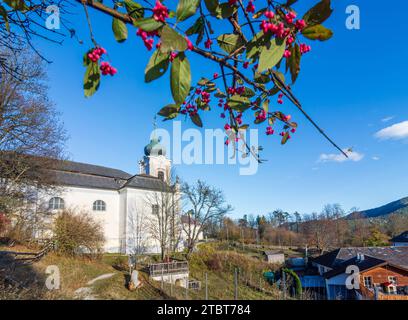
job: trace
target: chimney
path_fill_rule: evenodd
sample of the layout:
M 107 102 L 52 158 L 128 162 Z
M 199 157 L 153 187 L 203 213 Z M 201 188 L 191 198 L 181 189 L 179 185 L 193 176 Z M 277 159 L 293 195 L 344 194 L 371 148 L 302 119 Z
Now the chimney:
M 364 261 L 365 257 L 364 258 L 364 254 L 358 253 L 357 252 L 357 256 L 356 260 L 357 262 L 361 262 Z

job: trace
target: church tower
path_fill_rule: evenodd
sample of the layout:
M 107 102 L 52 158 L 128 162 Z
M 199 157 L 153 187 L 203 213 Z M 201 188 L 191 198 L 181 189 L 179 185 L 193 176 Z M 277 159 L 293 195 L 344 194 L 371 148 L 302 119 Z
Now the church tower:
M 160 142 L 160 138 L 159 140 L 154 134 L 149 143 L 145 146 L 144 151 L 144 155 L 143 160 L 139 161 L 140 167 L 140 173 L 150 175 L 158 178 L 164 181 L 169 182 L 170 177 L 171 165 L 171 161 L 166 156 L 166 149 Z

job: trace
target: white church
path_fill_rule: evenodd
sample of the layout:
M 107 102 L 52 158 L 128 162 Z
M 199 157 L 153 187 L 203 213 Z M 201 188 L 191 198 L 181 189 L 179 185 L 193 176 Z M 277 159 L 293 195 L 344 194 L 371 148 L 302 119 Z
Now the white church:
M 145 247 L 145 253 L 160 253 L 159 241 L 151 232 L 149 227 L 145 224 L 136 234 L 139 239 L 135 239 L 135 223 L 154 223 L 154 219 L 152 215 L 153 206 L 148 200 L 160 196 L 170 188 L 169 181 L 171 166 L 171 161 L 166 156 L 166 149 L 157 138 L 153 137 L 144 149 L 144 158 L 139 162 L 140 168 L 140 174 L 132 174 L 120 170 L 89 164 L 67 161 L 61 161 L 55 171 L 57 181 L 60 186 L 58 193 L 48 197 L 44 201 L 50 212 L 57 212 L 64 209 L 72 208 L 79 212 L 87 212 L 103 225 L 105 240 L 104 250 L 107 252 L 134 253 L 135 242 L 142 239 Z M 177 227 L 172 229 L 173 235 L 178 237 L 178 250 L 184 249 L 186 234 L 181 226 L 182 222 L 181 213 L 180 194 L 176 183 L 172 193 L 174 200 L 174 214 L 178 221 L 172 221 Z M 142 221 L 138 221 L 140 214 L 143 214 Z

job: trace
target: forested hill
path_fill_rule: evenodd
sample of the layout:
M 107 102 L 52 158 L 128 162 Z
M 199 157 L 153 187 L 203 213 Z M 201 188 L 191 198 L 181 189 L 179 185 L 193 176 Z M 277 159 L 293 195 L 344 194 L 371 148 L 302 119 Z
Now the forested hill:
M 375 208 L 367 210 L 350 213 L 347 217 L 348 219 L 369 218 L 373 218 L 380 217 L 392 214 L 404 213 L 408 213 L 408 196 L 399 200 L 391 202 L 385 205 Z

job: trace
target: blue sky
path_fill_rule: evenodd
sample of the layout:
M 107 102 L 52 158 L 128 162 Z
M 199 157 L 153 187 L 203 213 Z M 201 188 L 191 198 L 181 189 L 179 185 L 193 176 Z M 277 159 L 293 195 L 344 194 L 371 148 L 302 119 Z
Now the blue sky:
M 408 180 L 404 179 L 408 164 L 407 123 L 392 127 L 376 137 L 377 131 L 408 120 L 408 96 L 406 76 L 408 69 L 405 15 L 408 9 L 408 2 L 396 1 L 386 15 L 381 1 L 337 0 L 333 5 L 335 11 L 326 25 L 334 31 L 334 36 L 330 41 L 322 43 L 311 42 L 312 52 L 304 56 L 301 74 L 293 90 L 305 108 L 336 142 L 344 148 L 351 147 L 359 154 L 354 161 L 334 162 L 337 151 L 324 139 L 317 132 L 291 104 L 286 102 L 282 108 L 300 124 L 297 133 L 285 146 L 281 146 L 277 137 L 266 137 L 261 128 L 260 143 L 264 148 L 263 157 L 269 160 L 260 166 L 256 175 L 240 177 L 237 165 L 177 165 L 177 172 L 184 180 L 193 181 L 200 178 L 223 189 L 229 202 L 235 209 L 233 215 L 237 217 L 246 214 L 264 214 L 277 208 L 304 213 L 321 210 L 325 203 L 340 203 L 346 210 L 354 206 L 365 210 L 408 195 Z M 83 74 L 82 55 L 91 46 L 82 9 L 77 6 L 74 26 L 83 44 L 67 38 L 62 46 L 41 42 L 37 45 L 53 63 L 49 65 L 50 95 L 55 102 L 70 137 L 67 147 L 72 160 L 119 168 L 132 173 L 138 172 L 138 163 L 152 128 L 152 116 L 163 106 L 172 101 L 169 85 L 169 74 L 150 84 L 145 84 L 143 79 L 145 66 L 151 53 L 146 51 L 140 38 L 136 37 L 134 28 L 129 30 L 129 39 L 123 44 L 116 43 L 111 32 L 111 19 L 91 9 L 91 17 L 96 38 L 108 51 L 111 62 L 119 71 L 115 77 L 103 79 L 99 92 L 89 99 L 83 98 L 82 83 Z M 345 8 L 351 4 L 358 5 L 361 11 L 361 30 L 348 30 L 345 26 L 346 15 Z M 190 53 L 194 81 L 203 75 L 211 76 L 216 69 L 201 58 L 193 58 Z M 213 128 L 223 127 L 216 110 L 211 114 L 202 115 L 204 123 Z M 316 1 L 304 1 L 297 8 L 301 12 Z M 160 123 L 161 127 L 171 130 L 171 122 Z M 322 154 L 334 161 L 318 162 Z M 194 127 L 189 120 L 182 124 L 183 128 Z

